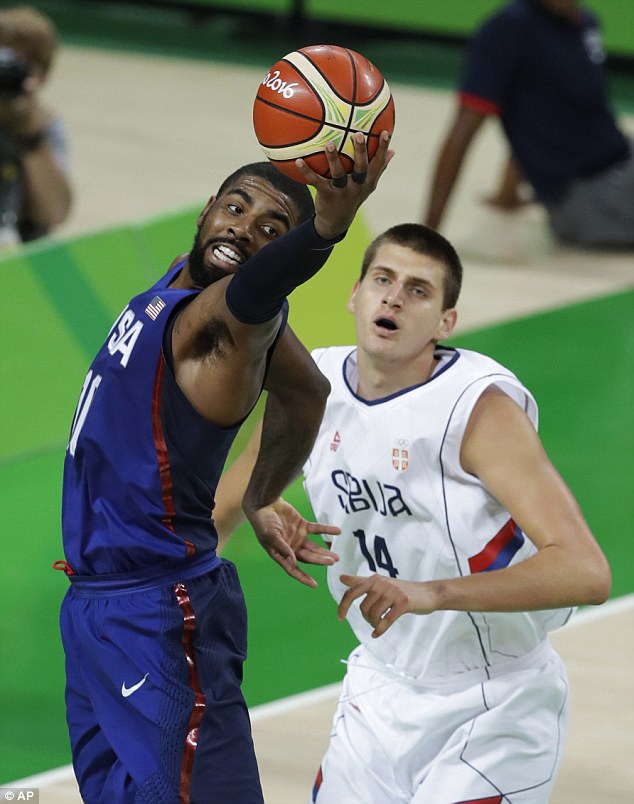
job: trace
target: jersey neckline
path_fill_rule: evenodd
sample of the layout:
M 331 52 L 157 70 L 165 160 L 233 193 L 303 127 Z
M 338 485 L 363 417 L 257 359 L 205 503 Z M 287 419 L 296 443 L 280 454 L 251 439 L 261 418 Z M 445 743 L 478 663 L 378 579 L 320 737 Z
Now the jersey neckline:
M 358 401 L 367 406 L 373 406 L 387 402 L 418 389 L 432 382 L 447 371 L 460 357 L 459 351 L 453 347 L 438 345 L 433 354 L 438 357 L 438 362 L 431 376 L 425 381 L 407 387 L 386 396 L 373 400 L 367 400 L 356 392 L 357 380 L 357 347 L 353 348 L 343 360 L 342 369 L 342 379 L 350 394 Z

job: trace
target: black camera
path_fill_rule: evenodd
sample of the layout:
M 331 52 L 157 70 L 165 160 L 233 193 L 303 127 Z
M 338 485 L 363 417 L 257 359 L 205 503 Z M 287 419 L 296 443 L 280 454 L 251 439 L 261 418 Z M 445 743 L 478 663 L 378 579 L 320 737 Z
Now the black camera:
M 11 99 L 20 96 L 24 91 L 24 83 L 30 74 L 30 68 L 28 62 L 21 56 L 12 49 L 8 47 L 0 47 L 0 97 L 7 99 Z

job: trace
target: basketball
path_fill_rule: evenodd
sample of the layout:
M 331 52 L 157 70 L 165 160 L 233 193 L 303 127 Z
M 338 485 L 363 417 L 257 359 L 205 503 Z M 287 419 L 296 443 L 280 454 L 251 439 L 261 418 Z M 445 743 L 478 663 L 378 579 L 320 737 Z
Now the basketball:
M 253 108 L 253 126 L 258 141 L 268 159 L 281 171 L 299 182 L 306 182 L 293 163 L 300 156 L 318 174 L 329 177 L 330 171 L 323 149 L 328 142 L 335 143 L 346 173 L 352 172 L 354 160 L 353 134 L 361 131 L 366 137 L 368 156 L 372 158 L 378 146 L 380 133 L 385 130 L 392 134 L 395 123 L 395 106 L 389 87 L 378 69 L 367 58 L 352 50 L 334 45 L 313 45 L 290 53 L 275 63 L 265 76 L 258 89 Z

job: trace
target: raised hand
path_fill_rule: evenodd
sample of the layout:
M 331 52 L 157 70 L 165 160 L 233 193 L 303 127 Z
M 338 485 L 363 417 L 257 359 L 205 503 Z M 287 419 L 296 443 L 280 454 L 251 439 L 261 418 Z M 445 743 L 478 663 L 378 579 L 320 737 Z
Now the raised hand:
M 393 151 L 389 149 L 390 135 L 385 130 L 380 136 L 378 148 L 372 159 L 368 159 L 365 135 L 359 132 L 354 135 L 355 151 L 355 161 L 352 173 L 346 174 L 341 160 L 334 144 L 330 143 L 326 146 L 325 151 L 332 179 L 318 175 L 301 159 L 296 160 L 296 166 L 308 183 L 316 187 L 315 206 L 316 213 L 315 228 L 324 239 L 333 239 L 344 233 L 348 229 L 361 205 L 375 189 L 381 176 L 394 155 Z

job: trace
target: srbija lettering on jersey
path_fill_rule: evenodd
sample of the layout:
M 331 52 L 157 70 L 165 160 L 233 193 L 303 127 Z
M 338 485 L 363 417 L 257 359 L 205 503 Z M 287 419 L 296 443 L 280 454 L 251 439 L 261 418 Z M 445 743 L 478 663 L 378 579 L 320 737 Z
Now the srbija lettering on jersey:
M 342 533 L 332 544 L 341 561 L 328 569 L 328 585 L 337 603 L 346 589 L 339 580 L 340 574 L 367 575 L 378 573 L 407 581 L 453 578 L 509 566 L 532 555 L 537 550 L 477 478 L 461 470 L 459 455 L 462 438 L 473 407 L 485 389 L 495 384 L 514 399 L 537 427 L 537 406 L 531 394 L 509 370 L 487 357 L 471 351 L 441 347 L 437 349 L 438 366 L 429 381 L 380 400 L 366 401 L 356 395 L 356 349 L 348 346 L 314 350 L 313 358 L 332 386 L 327 408 L 314 448 L 304 468 L 305 487 L 317 520 L 341 527 Z M 379 661 L 406 677 L 431 681 L 496 665 L 534 649 L 551 629 L 561 626 L 570 616 L 570 610 L 524 613 L 436 612 L 428 616 L 405 614 L 379 639 L 370 639 L 371 628 L 361 615 L 357 600 L 347 616 L 356 636 Z

